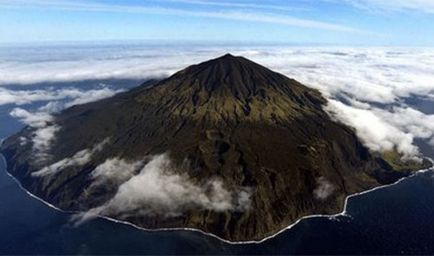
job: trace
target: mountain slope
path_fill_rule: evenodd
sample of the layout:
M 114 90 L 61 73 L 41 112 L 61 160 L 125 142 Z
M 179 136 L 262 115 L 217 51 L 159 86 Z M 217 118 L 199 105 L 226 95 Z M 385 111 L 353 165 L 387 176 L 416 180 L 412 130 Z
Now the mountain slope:
M 166 79 L 149 86 L 142 86 L 102 101 L 71 107 L 56 115 L 45 127 L 56 127 L 55 137 L 42 155 L 35 148 L 35 138 L 42 129 L 29 127 L 6 140 L 2 146 L 2 152 L 7 158 L 10 173 L 19 179 L 25 188 L 47 201 L 63 209 L 84 211 L 128 221 L 145 228 L 163 228 L 186 227 L 200 229 L 231 241 L 260 240 L 275 233 L 303 216 L 314 214 L 328 214 L 340 212 L 347 195 L 392 182 L 411 173 L 409 169 L 395 170 L 383 159 L 370 153 L 361 143 L 351 128 L 333 121 L 322 108 L 327 101 L 317 91 L 241 57 L 225 56 L 189 67 Z

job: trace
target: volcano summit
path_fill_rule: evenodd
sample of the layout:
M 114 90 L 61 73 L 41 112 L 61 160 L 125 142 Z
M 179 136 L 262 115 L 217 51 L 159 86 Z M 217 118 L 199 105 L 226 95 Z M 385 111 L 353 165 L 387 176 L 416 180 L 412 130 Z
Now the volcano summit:
M 426 167 L 428 163 L 401 163 L 395 153 L 382 154 L 370 152 L 357 137 L 352 129 L 333 120 L 322 108 L 328 103 L 319 92 L 246 59 L 228 55 L 186 68 L 166 79 L 147 83 L 131 90 L 97 102 L 74 106 L 54 115 L 35 120 L 35 125 L 27 127 L 4 142 L 0 150 L 7 160 L 9 172 L 19 180 L 25 189 L 61 209 L 82 212 L 81 218 L 98 215 L 129 222 L 144 228 L 190 228 L 199 229 L 230 241 L 244 241 L 259 240 L 272 235 L 304 216 L 315 214 L 331 214 L 341 212 L 346 196 L 384 184 L 392 183 L 418 169 Z

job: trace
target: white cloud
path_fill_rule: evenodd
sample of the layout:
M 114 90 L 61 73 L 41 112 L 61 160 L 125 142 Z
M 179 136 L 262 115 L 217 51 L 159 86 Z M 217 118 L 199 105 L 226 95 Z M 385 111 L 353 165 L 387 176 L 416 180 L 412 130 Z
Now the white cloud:
M 69 158 L 65 158 L 61 160 L 30 174 L 35 177 L 51 176 L 69 167 L 74 166 L 82 166 L 88 163 L 96 152 L 103 150 L 104 146 L 110 141 L 107 139 L 89 149 L 80 150 L 71 157 Z
M 372 150 L 381 152 L 395 149 L 402 154 L 404 159 L 410 159 L 417 160 L 420 155 L 418 148 L 414 144 L 414 139 L 425 139 L 431 143 L 434 139 L 434 115 L 430 114 L 426 114 L 404 104 L 385 109 L 371 106 L 366 103 L 362 103 L 354 99 L 349 100 L 350 106 L 336 100 L 330 99 L 325 109 L 335 118 L 344 123 L 356 129 L 356 133 L 368 147 Z
M 115 157 L 117 158 L 112 158 L 108 159 L 103 163 L 98 166 L 92 171 L 91 176 L 93 180 L 94 180 L 89 189 L 102 185 L 106 185 L 108 183 L 113 183 L 120 184 L 126 181 L 136 174 L 143 166 L 144 160 L 136 161 L 128 161 Z
M 120 89 L 115 90 L 104 86 L 101 87 L 96 89 L 83 90 L 75 88 L 66 88 L 58 89 L 51 87 L 52 88 L 33 90 L 20 90 L 12 89 L 0 88 L 0 105 L 12 104 L 19 105 L 29 104 L 35 102 L 45 101 L 68 100 L 61 108 L 68 107 L 73 105 L 82 104 L 94 101 L 112 96 L 117 93 L 124 91 Z M 59 101 L 58 104 L 62 104 Z
M 289 16 L 279 15 L 274 14 L 274 15 L 258 13 L 254 13 L 237 11 L 230 11 L 232 12 L 209 13 L 204 13 L 203 16 L 206 17 L 210 17 L 226 19 L 230 19 L 244 21 L 250 21 L 255 22 L 277 24 L 281 25 L 301 27 L 335 31 L 359 33 L 368 33 L 363 31 L 343 25 L 337 24 L 328 23 L 312 20 L 301 19 Z
M 44 161 L 50 157 L 48 151 L 51 145 L 55 138 L 55 134 L 60 130 L 60 126 L 53 124 L 53 117 L 49 114 L 45 112 L 37 112 L 31 113 L 23 109 L 19 108 L 14 108 L 10 113 L 10 115 L 18 119 L 22 122 L 36 129 L 32 133 L 31 138 L 33 145 L 34 156 L 37 161 Z M 20 140 L 22 141 L 25 140 L 27 141 L 27 137 Z
M 376 113 L 376 112 L 370 109 L 362 109 L 346 105 L 336 100 L 329 99 L 329 102 L 325 109 L 332 114 L 332 116 L 350 126 L 355 128 L 358 136 L 371 150 L 380 152 L 393 150 L 395 148 L 407 158 L 411 158 L 413 156 L 418 156 L 419 152 L 416 146 L 413 145 L 413 135 L 402 130 L 381 118 Z M 378 113 L 381 110 L 377 110 Z
M 0 88 L 0 105 L 13 104 L 20 105 L 27 104 L 30 102 L 39 101 L 52 100 L 57 98 L 52 96 L 54 95 L 49 94 L 47 95 L 45 90 L 37 90 L 29 91 L 21 90 L 23 91 L 13 90 L 9 90 L 5 88 Z
M 42 169 L 32 173 L 31 175 L 35 177 L 39 177 L 43 176 L 52 175 L 57 173 L 66 168 L 70 166 L 81 166 L 87 163 L 91 158 L 91 152 L 89 149 L 85 149 L 76 153 L 70 158 L 66 158 L 59 161 L 43 168 Z
M 0 52 L 0 85 L 19 84 L 23 85 L 46 82 L 62 82 L 98 79 L 125 78 L 132 79 L 159 78 L 164 77 L 186 66 L 213 56 L 210 52 L 195 56 L 194 51 L 181 52 L 177 49 L 148 47 L 137 47 L 133 45 L 125 47 L 115 45 L 103 47 L 84 45 L 71 47 L 65 46 L 19 48 L 10 49 L 6 52 Z M 47 100 L 57 99 L 55 91 L 53 96 L 49 94 L 52 98 L 44 96 L 44 91 L 38 90 L 34 91 L 35 98 Z M 9 102 L 20 101 L 20 94 L 16 95 L 2 94 L 0 90 L 0 95 Z M 48 60 L 44 54 L 51 56 Z
M 20 145 L 25 145 L 28 141 L 32 140 L 33 158 L 34 164 L 42 164 L 51 158 L 49 152 L 51 145 L 56 138 L 56 134 L 61 128 L 59 125 L 55 124 L 54 119 L 51 113 L 57 112 L 65 108 L 73 105 L 82 104 L 111 96 L 122 91 L 121 89 L 115 90 L 106 87 L 103 85 L 99 88 L 95 89 L 83 90 L 75 88 L 70 88 L 56 89 L 53 87 L 42 90 L 17 90 L 2 88 L 0 86 L 0 105 L 9 104 L 20 105 L 38 102 L 49 101 L 46 105 L 39 108 L 38 111 L 30 112 L 22 108 L 14 108 L 10 113 L 11 116 L 19 120 L 29 126 L 35 128 L 30 138 L 21 137 L 20 141 Z M 69 162 L 62 162 L 64 164 Z
M 118 89 L 116 90 L 105 87 L 98 89 L 85 90 L 85 91 L 72 88 L 67 90 L 62 90 L 60 94 L 64 98 L 72 98 L 73 100 L 65 104 L 65 107 L 69 107 L 73 105 L 76 105 L 83 104 L 91 102 L 110 97 L 114 95 L 123 91 L 122 89 Z
M 14 108 L 10 113 L 11 116 L 18 119 L 22 122 L 32 127 L 37 128 L 41 128 L 47 126 L 48 124 L 49 123 L 53 121 L 53 117 L 49 113 L 43 112 L 39 112 L 31 113 L 28 111 L 24 109 L 20 108 Z
M 244 2 L 236 2 L 232 1 L 230 2 L 220 1 L 198 0 L 160 0 L 160 2 L 168 2 L 189 4 L 193 5 L 214 6 L 240 8 L 247 9 L 245 8 L 257 9 L 272 10 L 287 11 L 291 11 L 300 10 L 302 9 L 298 7 L 294 7 L 279 5 L 267 4 L 263 4 Z
M 230 52 L 236 55 L 242 55 L 318 89 L 329 94 L 346 93 L 360 100 L 391 103 L 412 93 L 420 95 L 434 95 L 434 86 L 432 82 L 434 70 L 434 50 L 430 49 L 334 48 L 256 47 L 233 47 L 229 46 L 215 47 L 195 47 L 185 48 L 172 46 L 150 47 L 133 45 L 124 47 L 113 45 L 104 47 L 92 46 L 84 46 L 44 48 L 35 48 L 12 50 L 10 54 L 0 61 L 0 84 L 25 84 L 48 81 L 52 82 L 91 79 L 124 78 L 146 79 L 152 77 L 160 77 L 169 75 L 187 66 Z M 32 95 L 18 95 L 12 99 L 9 91 L 7 95 L 2 95 L 2 101 L 17 102 Z M 41 57 L 43 52 L 50 52 L 51 60 Z M 44 91 L 34 91 L 38 97 L 44 96 Z M 29 57 L 25 58 L 16 57 L 25 54 Z M 57 95 L 63 95 L 60 91 Z
M 317 29 L 347 32 L 361 32 L 356 29 L 344 25 L 332 23 L 313 20 L 297 18 L 286 15 L 281 15 L 257 12 L 249 12 L 242 9 L 214 11 L 185 9 L 181 8 L 162 7 L 139 5 L 107 4 L 89 1 L 55 1 L 33 0 L 7 0 L 9 1 L 0 0 L 0 7 L 7 8 L 16 8 L 35 7 L 57 9 L 73 11 L 102 12 L 138 13 L 177 16 L 183 16 L 213 18 L 231 20 L 278 24 L 282 25 Z
M 11 116 L 18 119 L 25 124 L 36 129 L 31 133 L 31 138 L 26 138 L 22 137 L 20 140 L 20 145 L 25 145 L 28 141 L 32 140 L 33 158 L 34 164 L 43 164 L 52 157 L 49 152 L 52 143 L 56 138 L 56 134 L 61 128 L 59 125 L 55 124 L 54 119 L 51 113 L 57 112 L 65 108 L 73 105 L 82 104 L 111 96 L 122 91 L 121 89 L 115 90 L 103 86 L 97 89 L 83 90 L 75 88 L 65 88 L 61 89 L 49 88 L 45 90 L 16 90 L 0 88 L 0 105 L 7 104 L 13 104 L 17 105 L 28 104 L 35 102 L 41 102 L 51 100 L 46 105 L 39 108 L 38 111 L 30 112 L 22 108 L 14 108 L 10 113 Z M 62 164 L 69 163 L 64 161 Z M 53 167 L 52 169 L 57 169 Z
M 37 162 L 45 161 L 47 159 L 51 157 L 48 153 L 52 143 L 55 139 L 56 134 L 60 129 L 60 127 L 56 125 L 49 125 L 51 126 L 47 126 L 36 129 L 33 133 L 32 141 L 33 143 L 33 149 L 35 153 L 34 157 Z
M 376 114 L 386 120 L 392 125 L 403 131 L 413 135 L 415 138 L 419 138 L 428 139 L 434 136 L 434 115 L 425 114 L 421 112 L 410 107 L 404 106 L 406 107 L 393 107 L 391 111 L 386 111 L 378 109 L 373 110 Z
M 341 48 L 331 47 L 329 48 L 280 48 L 253 53 L 247 52 L 247 56 L 271 68 L 296 79 L 303 83 L 316 88 L 327 94 L 332 96 L 343 93 L 359 100 L 382 103 L 394 103 L 400 98 L 410 96 L 410 94 L 423 95 L 432 95 L 434 91 L 434 86 L 432 82 L 434 69 L 434 49 L 364 48 Z M 241 55 L 246 53 L 240 50 Z
M 431 0 L 392 0 L 394 1 L 388 0 L 344 0 L 348 3 L 356 7 L 373 11 L 381 10 L 384 11 L 416 11 L 430 13 L 434 13 L 434 2 Z
M 250 198 L 252 191 L 248 188 L 236 188 L 232 191 L 224 185 L 221 179 L 217 178 L 213 178 L 201 184 L 196 184 L 185 174 L 174 173 L 172 164 L 166 153 L 152 157 L 148 163 L 141 167 L 141 161 L 129 163 L 116 158 L 108 160 L 96 168 L 93 175 L 94 179 L 120 179 L 125 181 L 119 185 L 117 193 L 108 202 L 101 206 L 90 210 L 88 213 L 83 214 L 77 219 L 79 222 L 97 215 L 113 215 L 125 217 L 133 214 L 136 216 L 167 216 L 165 217 L 177 216 L 188 210 L 195 209 L 206 209 L 216 211 L 245 211 L 249 209 L 250 205 Z
M 433 137 L 434 128 L 432 124 L 433 116 L 416 110 L 408 106 L 403 102 L 403 98 L 416 96 L 433 98 L 434 90 L 434 70 L 434 49 L 366 48 L 335 48 L 303 48 L 240 52 L 240 54 L 250 57 L 305 84 L 318 89 L 329 98 L 329 106 L 325 109 L 331 112 L 335 118 L 355 128 L 358 135 L 371 150 L 378 151 L 389 150 L 395 148 L 404 155 L 404 158 L 413 158 L 419 156 L 418 148 L 414 144 L 415 138 L 429 139 Z M 379 108 L 377 104 L 396 105 L 393 107 Z M 348 103 L 344 105 L 343 100 Z
M 315 197 L 316 198 L 320 200 L 324 200 L 328 198 L 336 189 L 333 184 L 328 181 L 325 177 L 321 176 L 322 177 L 317 178 L 316 183 L 317 183 L 317 187 L 314 189 L 313 193 Z

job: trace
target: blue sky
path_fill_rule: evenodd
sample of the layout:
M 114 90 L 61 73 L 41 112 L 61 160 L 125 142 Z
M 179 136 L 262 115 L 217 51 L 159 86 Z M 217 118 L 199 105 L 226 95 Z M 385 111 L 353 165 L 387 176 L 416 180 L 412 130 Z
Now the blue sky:
M 122 1 L 106 0 L 75 1 L 65 0 L 54 1 L 48 0 L 0 0 L 0 43 L 60 41 L 149 40 L 223 42 L 312 44 L 365 45 L 424 46 L 434 46 L 434 0 L 294 0 L 290 1 L 278 0 L 223 0 L 128 0 Z

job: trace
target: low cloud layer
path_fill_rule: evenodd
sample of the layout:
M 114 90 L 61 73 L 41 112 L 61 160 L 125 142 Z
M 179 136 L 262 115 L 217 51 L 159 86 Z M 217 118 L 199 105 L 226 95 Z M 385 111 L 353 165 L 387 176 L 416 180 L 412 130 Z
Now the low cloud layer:
M 105 140 L 89 149 L 84 149 L 79 151 L 69 158 L 65 158 L 48 166 L 45 167 L 38 171 L 32 173 L 31 175 L 34 177 L 52 176 L 52 175 L 56 174 L 69 167 L 79 167 L 83 166 L 89 162 L 94 154 L 103 150 L 105 145 L 109 142 L 109 138 Z
M 319 90 L 329 99 L 329 104 L 325 109 L 337 120 L 355 128 L 359 136 L 372 151 L 380 151 L 396 149 L 407 158 L 414 158 L 419 156 L 419 150 L 414 144 L 415 139 L 424 139 L 433 141 L 434 129 L 432 122 L 434 115 L 424 113 L 405 103 L 406 98 L 419 97 L 430 101 L 434 101 L 434 49 L 367 48 L 332 48 L 315 48 L 285 49 L 246 51 L 240 53 L 298 80 L 303 83 Z
M 14 108 L 10 113 L 10 115 L 18 119 L 22 122 L 31 127 L 36 129 L 31 133 L 31 138 L 27 138 L 21 137 L 21 143 L 23 144 L 27 143 L 29 139 L 32 141 L 32 145 L 34 153 L 34 158 L 36 162 L 42 162 L 49 159 L 50 155 L 48 154 L 51 144 L 55 139 L 55 135 L 61 128 L 53 122 L 53 117 L 49 114 L 45 112 L 35 112 L 31 113 L 21 108 Z
M 242 47 L 222 46 L 216 47 L 194 46 L 184 47 L 180 46 L 120 45 L 113 44 L 102 47 L 97 45 L 77 45 L 73 47 L 58 46 L 46 47 L 25 47 L 7 52 L 0 64 L 4 73 L 0 78 L 0 84 L 24 84 L 47 81 L 51 82 L 90 79 L 115 78 L 144 79 L 166 76 L 187 66 L 230 52 L 235 55 L 241 55 L 295 79 L 322 92 L 331 101 L 326 108 L 335 119 L 355 128 L 360 137 L 371 150 L 382 151 L 395 148 L 406 157 L 419 157 L 419 151 L 414 144 L 416 139 L 424 139 L 434 143 L 433 115 L 425 113 L 406 103 L 405 99 L 409 97 L 422 97 L 428 101 L 434 101 L 434 49 L 317 47 L 312 48 L 292 47 Z M 39 100 L 47 100 L 51 102 L 39 110 L 53 112 L 73 104 L 81 103 L 110 95 L 116 91 L 106 89 L 99 91 L 54 90 L 14 91 L 0 87 L 0 105 L 9 103 L 22 104 Z M 70 100 L 65 104 L 59 103 L 57 99 L 66 97 Z M 45 58 L 44 52 L 50 52 L 51 59 Z
M 407 127 L 414 124 L 403 121 L 400 126 L 398 126 L 393 124 L 395 118 L 397 118 L 393 112 L 384 111 L 379 109 L 366 108 L 359 108 L 347 105 L 335 100 L 330 100 L 326 108 L 325 108 L 332 116 L 346 124 L 355 128 L 358 136 L 364 143 L 369 148 L 374 151 L 381 152 L 390 151 L 396 149 L 406 158 L 418 157 L 419 153 L 418 148 L 413 144 L 414 138 L 417 134 L 413 134 L 407 131 Z
M 59 108 L 69 107 L 73 105 L 82 104 L 113 96 L 113 95 L 122 91 L 121 89 L 113 89 L 103 86 L 99 88 L 86 90 L 74 88 L 67 88 L 57 89 L 53 87 L 43 90 L 39 89 L 35 90 L 18 90 L 8 89 L 0 87 L 0 106 L 8 104 L 21 105 L 30 104 L 30 103 L 47 101 L 56 102 L 63 105 L 57 107 Z M 60 100 L 67 101 L 61 103 Z
M 95 45 L 88 45 L 37 47 L 10 49 L 0 62 L 1 71 L 5 73 L 0 75 L 0 84 L 30 84 L 38 82 L 54 82 L 77 81 L 88 79 L 124 78 L 147 79 L 151 77 L 160 77 L 169 75 L 189 65 L 210 59 L 230 52 L 236 55 L 242 55 L 318 89 L 329 95 L 343 93 L 361 100 L 373 102 L 390 103 L 394 102 L 398 99 L 413 94 L 433 97 L 434 93 L 433 77 L 434 71 L 434 49 L 388 48 L 356 48 L 334 47 L 303 48 L 291 47 L 246 47 L 224 46 L 214 47 L 192 46 L 187 47 L 165 46 L 153 46 L 136 44 L 128 45 L 118 45 L 114 44 L 101 46 Z M 46 59 L 48 53 L 53 57 Z M 19 100 L 18 96 L 13 100 Z
M 328 181 L 325 177 L 321 176 L 322 177 L 317 178 L 316 183 L 317 183 L 317 187 L 313 190 L 314 197 L 320 200 L 324 200 L 331 196 L 336 189 L 334 185 Z
M 122 182 L 124 182 L 130 178 L 143 166 L 143 160 L 131 162 L 115 157 L 117 158 L 112 158 L 108 159 L 104 162 L 95 168 L 91 174 L 92 178 L 95 180 L 94 183 L 98 183 L 102 181 L 112 180 L 116 180 Z
M 34 112 L 32 113 L 24 109 L 20 108 L 14 108 L 10 113 L 11 116 L 18 119 L 25 124 L 35 128 L 39 128 L 47 126 L 49 123 L 53 121 L 53 117 L 48 113 L 44 112 Z
M 112 89 L 100 84 L 99 88 L 92 88 L 87 90 L 74 88 L 59 88 L 51 87 L 46 89 L 28 90 L 23 90 L 9 89 L 0 87 L 0 105 L 20 106 L 30 104 L 37 102 L 48 102 L 36 110 L 29 111 L 20 107 L 15 107 L 10 111 L 10 115 L 25 124 L 35 129 L 32 133 L 30 138 L 20 137 L 21 145 L 24 145 L 30 141 L 32 142 L 34 154 L 33 159 L 35 163 L 43 163 L 51 157 L 49 153 L 51 145 L 56 138 L 56 133 L 62 128 L 55 123 L 52 114 L 60 111 L 65 108 L 78 104 L 82 104 L 106 98 L 123 91 L 123 89 Z
M 123 79 L 144 79 L 152 77 L 164 77 L 184 67 L 204 60 L 215 55 L 216 49 L 210 49 L 199 52 L 195 49 L 164 47 L 143 46 L 134 44 L 130 45 L 114 45 L 101 46 L 95 45 L 73 45 L 44 47 L 12 48 L 0 53 L 0 85 L 8 85 L 12 84 L 23 85 L 45 82 L 61 82 L 78 81 L 94 79 L 108 79 L 112 78 Z
M 107 182 L 114 179 L 121 182 L 116 193 L 111 200 L 99 207 L 92 209 L 88 212 L 79 216 L 76 220 L 81 222 L 96 215 L 113 215 L 125 217 L 132 215 L 171 217 L 180 215 L 188 210 L 201 209 L 213 210 L 218 212 L 227 211 L 245 211 L 249 209 L 251 204 L 250 199 L 252 191 L 248 188 L 244 187 L 240 188 L 231 188 L 226 187 L 222 180 L 216 177 L 200 184 L 195 183 L 185 174 L 179 174 L 174 172 L 172 163 L 166 153 L 152 157 L 144 166 L 142 161 L 133 162 L 129 163 L 118 158 L 108 159 L 94 170 L 92 174 L 95 183 Z

